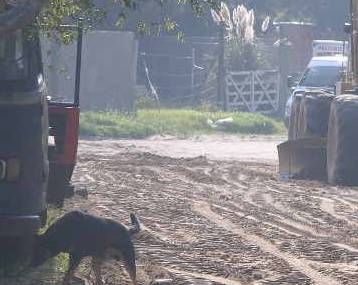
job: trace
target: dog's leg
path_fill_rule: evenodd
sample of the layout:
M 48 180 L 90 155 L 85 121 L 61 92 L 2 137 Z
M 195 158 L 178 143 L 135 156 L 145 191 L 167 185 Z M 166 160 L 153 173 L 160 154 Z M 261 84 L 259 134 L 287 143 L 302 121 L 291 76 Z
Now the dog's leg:
M 94 272 L 96 281 L 95 285 L 103 285 L 104 283 L 102 278 L 101 269 L 103 262 L 103 257 L 92 257 L 92 268 Z
M 67 272 L 63 280 L 63 285 L 69 285 L 72 278 L 73 278 L 74 274 L 75 271 L 80 263 L 81 259 L 78 255 L 70 254 L 69 259 L 70 257 L 69 263 L 69 267 Z

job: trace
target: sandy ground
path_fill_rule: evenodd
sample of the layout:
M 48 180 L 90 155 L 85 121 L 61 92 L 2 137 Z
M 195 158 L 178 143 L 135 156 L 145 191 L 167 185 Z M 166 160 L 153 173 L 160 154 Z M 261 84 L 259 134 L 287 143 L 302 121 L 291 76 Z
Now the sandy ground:
M 81 141 L 78 165 L 73 181 L 79 194 L 88 191 L 88 198 L 77 195 L 66 202 L 65 210 L 81 209 L 91 213 L 116 219 L 125 222 L 129 221 L 129 212 L 136 212 L 144 225 L 144 230 L 135 240 L 138 256 L 139 284 L 148 284 L 153 278 L 172 278 L 175 284 L 222 284 L 229 285 L 258 284 L 317 284 L 321 285 L 358 284 L 358 189 L 332 187 L 319 182 L 301 181 L 282 182 L 277 179 L 276 166 L 277 161 L 276 146 L 278 139 L 267 139 L 211 138 L 207 137 L 202 139 L 182 140 L 162 138 L 140 141 Z M 108 285 L 130 284 L 119 263 L 107 262 L 104 279 Z M 48 280 L 32 284 L 59 284 L 60 276 L 51 275 Z
M 122 147 L 129 148 L 134 147 L 137 151 L 148 152 L 164 156 L 169 156 L 175 158 L 204 156 L 211 160 L 230 160 L 260 162 L 268 162 L 272 164 L 276 163 L 277 159 L 277 145 L 284 140 L 284 138 L 272 137 L 264 137 L 256 136 L 248 137 L 226 136 L 201 136 L 197 138 L 183 139 L 179 139 L 172 137 L 161 137 L 157 136 L 146 140 L 125 140 L 121 141 L 115 140 L 95 141 L 87 145 L 88 141 L 82 141 L 83 148 L 91 148 L 95 145 L 97 150 L 104 154 L 111 152 L 123 152 Z

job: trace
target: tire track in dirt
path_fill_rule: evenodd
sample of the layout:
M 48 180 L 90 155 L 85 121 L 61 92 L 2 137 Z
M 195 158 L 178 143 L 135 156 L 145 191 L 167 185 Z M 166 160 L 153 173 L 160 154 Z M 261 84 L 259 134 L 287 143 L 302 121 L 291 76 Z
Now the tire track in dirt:
M 321 197 L 321 202 L 320 206 L 322 210 L 338 220 L 342 220 L 346 222 L 348 224 L 352 226 L 356 226 L 357 224 L 346 217 L 337 213 L 335 209 L 335 201 L 331 199 L 323 197 Z
M 306 216 L 297 215 L 297 211 L 293 211 L 288 202 L 284 205 L 277 201 L 287 196 L 289 193 L 285 193 L 271 189 L 271 186 L 266 186 L 266 189 L 270 192 L 274 193 L 275 199 L 268 192 L 255 190 L 251 192 L 251 197 L 249 196 L 248 200 L 255 204 L 255 206 L 263 210 L 271 208 L 270 212 L 275 212 L 276 209 L 280 212 L 277 216 L 277 222 L 274 221 L 273 223 L 288 229 L 294 232 L 314 238 L 335 242 L 339 248 L 343 248 L 338 242 L 345 242 L 354 246 L 358 245 L 358 240 L 355 235 L 347 234 L 345 233 L 357 229 L 357 224 L 352 219 L 337 213 L 332 205 L 336 205 L 340 203 L 341 198 L 333 192 L 327 193 L 330 198 L 307 194 L 315 190 L 324 192 L 322 190 L 314 189 L 308 189 L 307 193 L 301 193 L 300 195 L 307 196 L 306 200 L 313 199 L 317 201 L 312 205 L 310 210 L 302 211 Z M 329 222 L 335 222 L 340 228 L 331 227 L 327 227 L 327 214 L 328 214 L 331 220 Z M 342 227 L 349 224 L 350 228 L 345 227 L 345 231 L 342 232 Z M 322 200 L 333 203 L 332 204 L 322 203 Z M 291 195 L 295 196 L 299 195 L 294 191 Z M 301 187 L 294 187 L 295 191 L 300 188 Z M 267 202 L 266 200 L 267 195 L 269 200 Z M 355 247 L 348 246 L 353 249 Z M 255 200 L 260 202 L 258 204 Z
M 336 246 L 346 250 L 354 253 L 358 253 L 358 248 L 350 246 L 350 245 L 339 243 L 332 243 Z
M 289 284 L 312 285 L 322 276 L 328 279 L 327 285 L 333 284 L 330 279 L 339 280 L 340 284 L 357 285 L 358 273 L 354 270 L 358 254 L 355 241 L 348 238 L 356 236 L 355 228 L 331 216 L 320 208 L 321 196 L 334 201 L 336 213 L 345 217 L 354 217 L 353 208 L 335 199 L 341 198 L 350 202 L 358 199 L 356 192 L 347 188 L 336 188 L 316 182 L 291 181 L 283 182 L 276 180 L 275 167 L 266 164 L 231 161 L 210 161 L 202 157 L 194 158 L 175 158 L 137 151 L 134 147 L 126 148 L 120 143 L 114 145 L 104 142 L 103 145 L 88 143 L 87 148 L 80 152 L 79 162 L 74 178 L 79 187 L 87 188 L 89 195 L 87 200 L 74 199 L 68 204 L 67 209 L 81 208 L 100 215 L 128 222 L 128 211 L 135 211 L 149 230 L 136 242 L 140 266 L 145 261 L 164 271 L 174 268 L 182 273 L 172 273 L 175 285 L 200 284 L 224 284 L 211 277 L 225 278 L 225 282 L 240 280 L 235 284 L 285 285 Z M 196 201 L 205 201 L 209 204 L 213 203 L 212 211 L 234 226 L 234 230 L 225 230 L 209 219 L 192 210 L 191 204 Z M 130 284 L 128 278 L 122 278 L 115 266 L 107 273 L 108 285 Z M 257 240 L 253 243 L 244 239 L 235 230 L 243 230 L 247 237 L 258 237 L 270 251 L 264 251 L 258 247 Z M 316 280 L 299 268 L 302 262 L 306 269 Z M 139 284 L 149 284 L 140 279 Z M 87 173 L 92 179 L 84 178 Z M 343 270 L 346 263 L 349 270 Z M 256 272 L 262 277 L 256 279 Z M 296 264 L 297 258 L 301 263 Z
M 335 200 L 339 202 L 344 205 L 345 205 L 346 210 L 348 206 L 348 210 L 349 209 L 351 213 L 356 212 L 358 211 L 358 208 L 356 204 L 355 203 L 341 197 L 335 197 Z
M 310 236 L 310 237 L 323 238 L 327 237 L 329 233 L 321 231 L 314 227 L 309 224 L 307 219 L 299 216 L 290 210 L 289 208 L 285 207 L 279 203 L 275 203 L 271 195 L 267 193 L 261 193 L 265 190 L 253 190 L 245 196 L 244 201 L 262 211 L 266 210 L 269 207 L 271 207 L 270 212 L 265 213 L 270 219 L 272 224 L 279 228 L 292 233 L 293 235 Z
M 309 264 L 312 266 L 318 267 L 318 268 L 323 266 L 324 264 L 324 267 L 329 268 L 336 269 L 344 271 L 353 271 L 353 272 L 358 270 L 358 264 L 344 263 L 336 263 L 332 264 L 328 263 L 322 264 L 321 262 L 309 261 Z
M 276 215 L 272 213 L 264 213 L 270 218 L 269 221 L 263 221 L 259 217 L 255 217 L 254 214 L 246 214 L 242 211 L 233 211 L 232 213 L 240 217 L 260 223 L 277 229 L 287 233 L 294 236 L 307 236 L 315 238 L 327 238 L 327 235 L 321 235 L 312 228 L 295 222 L 291 220 L 287 220 L 287 218 Z M 226 212 L 232 211 L 228 208 L 220 206 L 214 204 L 213 207 L 220 209 Z M 273 217 L 277 219 L 272 219 Z
M 270 227 L 275 228 L 290 235 L 298 237 L 302 236 L 306 233 L 299 231 L 295 229 L 290 229 L 284 226 L 280 226 L 278 222 L 271 222 L 263 221 L 256 217 L 250 214 L 246 214 L 245 212 L 241 211 L 235 211 L 231 210 L 228 208 L 214 204 L 212 206 L 225 212 L 232 212 L 235 216 L 259 223 Z
M 269 242 L 262 238 L 256 235 L 251 234 L 247 234 L 244 230 L 239 228 L 229 220 L 225 219 L 220 215 L 212 211 L 209 204 L 205 202 L 198 202 L 193 205 L 193 210 L 200 215 L 206 218 L 213 223 L 227 231 L 229 231 L 240 236 L 242 238 L 246 240 L 247 242 L 256 244 L 262 251 L 282 259 L 295 269 L 301 272 L 310 278 L 318 285 L 343 285 L 338 280 L 328 277 L 313 269 L 306 262 L 291 255 L 281 251 L 275 246 Z
M 211 283 L 212 282 L 218 283 L 224 285 L 242 285 L 244 284 L 240 282 L 235 280 L 231 280 L 226 278 L 214 276 L 213 275 L 196 273 L 186 271 L 170 268 L 166 268 L 168 271 L 177 274 L 187 276 L 189 276 L 200 279 L 207 280 Z M 206 284 L 210 285 L 207 283 L 202 282 L 198 283 L 195 283 L 202 285 Z

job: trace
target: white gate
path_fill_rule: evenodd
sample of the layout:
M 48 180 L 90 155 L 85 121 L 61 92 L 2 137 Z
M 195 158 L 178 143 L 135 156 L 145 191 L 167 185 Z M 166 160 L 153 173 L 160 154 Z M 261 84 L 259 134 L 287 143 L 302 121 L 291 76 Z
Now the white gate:
M 279 94 L 280 78 L 278 70 L 257 70 L 259 71 L 237 72 L 228 72 L 226 76 L 226 86 L 227 106 L 229 111 L 239 111 L 258 112 L 267 113 L 277 111 L 279 106 Z

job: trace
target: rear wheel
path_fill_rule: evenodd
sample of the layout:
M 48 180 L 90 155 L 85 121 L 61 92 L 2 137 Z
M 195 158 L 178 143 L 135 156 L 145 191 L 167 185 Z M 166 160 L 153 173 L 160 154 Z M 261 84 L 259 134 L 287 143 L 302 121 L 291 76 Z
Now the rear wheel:
M 16 272 L 28 263 L 32 253 L 34 235 L 26 235 L 24 236 L 6 236 L 0 237 L 0 276 L 7 276 L 16 274 Z
M 71 184 L 71 179 L 74 167 L 74 166 L 70 165 L 66 165 L 50 164 L 50 171 L 48 187 L 47 195 L 47 199 L 48 203 L 61 207 L 63 205 L 65 198 L 73 197 L 74 193 L 74 188 Z
M 62 185 L 62 181 L 59 181 L 59 182 L 55 184 L 56 183 L 50 184 L 50 182 L 48 186 L 47 201 L 48 203 L 58 207 L 62 207 L 64 203 L 65 197 L 65 187 L 63 183 Z
M 328 182 L 332 184 L 349 185 L 358 185 L 358 133 L 357 129 L 358 115 L 358 96 L 352 95 L 343 95 L 336 97 L 332 104 L 329 120 L 329 125 L 327 141 L 327 170 Z

